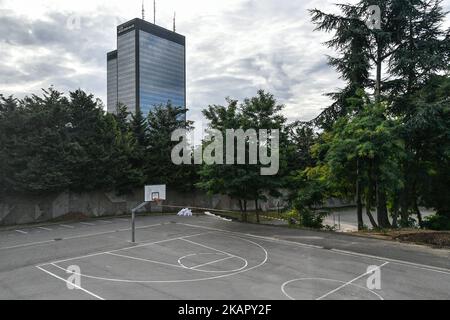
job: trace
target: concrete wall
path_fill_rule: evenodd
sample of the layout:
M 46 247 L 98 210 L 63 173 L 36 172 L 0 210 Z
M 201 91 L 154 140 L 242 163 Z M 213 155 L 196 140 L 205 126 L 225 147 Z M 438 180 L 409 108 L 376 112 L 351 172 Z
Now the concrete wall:
M 19 195 L 3 196 L 0 200 L 0 225 L 7 225 L 22 224 L 47 221 L 59 218 L 68 215 L 84 215 L 88 217 L 99 217 L 109 215 L 119 215 L 129 211 L 130 207 L 139 202 L 138 196 L 134 195 L 124 198 L 117 197 L 112 194 L 101 192 L 82 193 L 82 194 L 63 192 L 62 193 L 42 196 L 34 196 L 30 195 L 24 196 Z
M 64 192 L 57 194 L 42 196 L 24 196 L 16 195 L 4 196 L 0 198 L 0 225 L 11 225 L 44 222 L 60 218 L 67 215 L 93 217 L 112 216 L 130 213 L 131 209 L 136 207 L 143 202 L 144 196 L 144 190 L 138 190 L 132 194 L 125 196 L 118 196 L 113 192 L 98 192 L 80 193 Z M 209 196 L 205 193 L 200 191 L 184 192 L 185 193 L 174 191 L 169 189 L 167 195 L 167 200 L 162 204 L 172 206 L 195 207 L 225 210 L 239 210 L 239 205 L 237 201 L 221 195 Z M 263 211 L 276 209 L 279 206 L 283 206 L 282 202 L 276 199 L 272 199 L 265 203 L 261 203 L 260 206 Z M 154 204 L 149 204 L 142 211 L 163 212 L 178 212 L 176 208 L 159 207 Z M 254 202 L 248 203 L 248 210 L 254 210 Z

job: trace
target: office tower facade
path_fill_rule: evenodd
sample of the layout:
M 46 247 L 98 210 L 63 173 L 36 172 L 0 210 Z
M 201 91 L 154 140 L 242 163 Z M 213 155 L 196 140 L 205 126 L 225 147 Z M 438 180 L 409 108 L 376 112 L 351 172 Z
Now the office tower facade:
M 154 106 L 165 105 L 170 101 L 172 105 L 185 108 L 186 104 L 186 60 L 185 37 L 181 35 L 140 19 L 134 19 L 117 27 L 117 50 L 107 53 L 107 104 L 108 112 L 115 113 L 118 103 L 126 105 L 129 111 L 134 114 L 139 109 L 145 116 Z

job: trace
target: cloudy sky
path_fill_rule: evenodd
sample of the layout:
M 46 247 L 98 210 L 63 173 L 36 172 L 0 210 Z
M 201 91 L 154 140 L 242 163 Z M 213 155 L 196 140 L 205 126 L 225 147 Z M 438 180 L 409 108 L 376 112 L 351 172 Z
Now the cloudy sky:
M 314 32 L 307 10 L 317 7 L 330 13 L 336 10 L 333 5 L 338 0 L 229 0 L 223 1 L 201 0 L 158 0 L 157 5 L 157 24 L 172 29 L 173 11 L 177 11 L 177 31 L 187 37 L 187 81 L 189 118 L 196 121 L 201 118 L 201 110 L 210 104 L 223 104 L 226 96 L 238 99 L 254 95 L 259 88 L 272 92 L 280 102 L 286 105 L 285 114 L 291 120 L 311 120 L 330 102 L 323 94 L 342 85 L 337 75 L 326 63 L 326 55 L 334 53 L 322 45 L 330 36 L 320 32 Z M 116 25 L 141 15 L 141 0 L 0 0 L 0 93 L 21 97 L 52 85 L 65 92 L 79 88 L 89 91 L 106 102 L 106 52 L 116 48 Z M 147 18 L 153 18 L 153 0 L 146 0 Z M 450 10 L 450 0 L 444 0 L 445 9 Z

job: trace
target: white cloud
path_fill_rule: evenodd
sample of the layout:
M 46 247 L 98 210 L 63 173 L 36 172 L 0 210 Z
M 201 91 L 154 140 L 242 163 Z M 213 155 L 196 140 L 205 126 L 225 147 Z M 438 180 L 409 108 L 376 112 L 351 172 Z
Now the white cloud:
M 292 120 L 308 120 L 314 118 L 330 101 L 322 95 L 342 85 L 335 71 L 326 65 L 326 54 L 333 53 L 322 45 L 330 36 L 320 32 L 315 32 L 307 10 L 317 7 L 329 12 L 335 12 L 334 0 L 313 0 L 303 1 L 281 0 L 233 0 L 221 1 L 199 0 L 157 0 L 157 24 L 172 29 L 173 12 L 177 10 L 177 31 L 187 37 L 187 66 L 189 119 L 201 120 L 201 110 L 210 104 L 223 104 L 226 96 L 238 99 L 254 95 L 259 88 L 273 92 L 280 102 L 286 105 L 285 115 Z M 106 52 L 115 49 L 115 25 L 140 15 L 141 0 L 79 0 L 75 1 L 47 0 L 0 0 L 0 31 L 2 35 L 0 42 L 0 85 L 2 93 L 21 95 L 38 92 L 40 88 L 52 85 L 64 91 L 82 88 L 106 101 Z M 153 1 L 145 0 L 147 21 L 153 19 Z M 80 29 L 67 28 L 67 20 L 79 17 Z

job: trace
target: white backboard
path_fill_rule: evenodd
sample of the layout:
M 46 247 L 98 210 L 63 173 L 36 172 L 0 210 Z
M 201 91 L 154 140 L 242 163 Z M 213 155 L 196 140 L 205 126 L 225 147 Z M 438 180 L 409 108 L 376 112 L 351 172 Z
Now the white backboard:
M 155 198 L 158 198 L 160 200 L 166 200 L 166 185 L 152 185 L 148 186 L 145 186 L 145 202 L 151 202 L 155 201 Z

